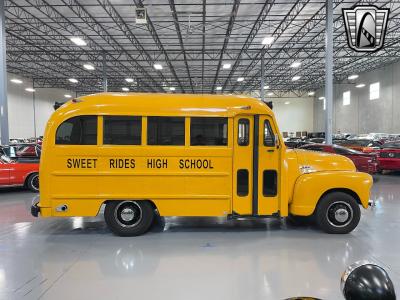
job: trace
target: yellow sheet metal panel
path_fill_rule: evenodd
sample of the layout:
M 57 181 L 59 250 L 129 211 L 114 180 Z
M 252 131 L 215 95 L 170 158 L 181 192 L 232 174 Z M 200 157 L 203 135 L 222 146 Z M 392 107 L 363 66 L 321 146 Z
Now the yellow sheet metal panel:
M 312 214 L 318 202 L 323 194 L 329 191 L 337 189 L 344 189 L 353 192 L 358 195 L 362 205 L 364 208 L 368 208 L 369 194 L 373 181 L 371 176 L 367 173 L 348 171 L 328 171 L 324 172 L 317 172 L 301 175 L 297 180 L 294 188 L 293 199 L 289 207 L 290 214 L 307 216 Z

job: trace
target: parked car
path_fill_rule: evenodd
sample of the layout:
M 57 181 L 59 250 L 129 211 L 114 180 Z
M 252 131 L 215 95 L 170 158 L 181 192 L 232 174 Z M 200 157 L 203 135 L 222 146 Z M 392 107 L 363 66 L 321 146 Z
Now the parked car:
M 374 140 L 368 139 L 348 139 L 350 140 L 340 142 L 340 145 L 344 147 L 360 151 L 365 153 L 378 152 L 380 148 L 383 145 L 379 142 Z
M 0 187 L 21 186 L 25 187 L 29 189 L 34 192 L 39 192 L 39 163 L 23 163 L 17 162 L 4 155 L 0 156 Z
M 309 142 L 300 138 L 290 138 L 285 141 L 285 145 L 289 148 L 297 148 L 304 145 L 309 144 Z
M 300 147 L 301 149 L 331 153 L 333 153 L 345 156 L 352 160 L 358 171 L 373 174 L 379 172 L 379 165 L 377 157 L 377 154 L 369 153 L 364 153 L 351 149 L 336 145 L 316 144 L 311 144 Z
M 38 162 L 40 158 L 41 152 L 41 146 L 36 144 L 16 144 L 14 145 L 4 146 L 0 146 L 0 155 L 4 155 L 12 159 L 13 160 L 20 162 Z
M 307 140 L 307 141 L 311 143 L 315 143 L 320 144 L 325 143 L 325 138 L 321 137 L 317 137 L 319 138 L 311 138 Z
M 393 142 L 388 142 L 383 145 L 378 153 L 378 159 L 380 167 L 380 170 L 389 170 L 393 171 L 396 170 L 400 170 L 400 141 L 397 141 Z

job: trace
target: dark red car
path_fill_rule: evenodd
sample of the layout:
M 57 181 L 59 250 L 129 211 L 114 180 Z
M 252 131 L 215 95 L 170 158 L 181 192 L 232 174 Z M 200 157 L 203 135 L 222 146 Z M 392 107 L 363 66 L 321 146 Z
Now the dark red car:
M 396 170 L 400 170 L 400 141 L 396 141 L 394 142 L 388 142 L 383 145 L 382 146 L 378 153 L 378 158 L 380 169 L 381 170 L 389 170 L 393 171 Z
M 39 191 L 39 163 L 24 163 L 16 162 L 12 160 L 8 157 L 4 155 L 0 157 L 0 187 L 21 186 L 28 188 L 32 191 L 37 192 Z
M 365 153 L 369 153 L 378 152 L 380 148 L 383 145 L 379 142 L 374 140 L 368 139 L 350 139 L 348 140 L 340 141 L 339 144 L 344 147 L 359 151 Z
M 364 153 L 337 145 L 314 144 L 311 144 L 300 147 L 302 149 L 316 151 L 320 151 L 324 152 L 333 153 L 345 156 L 352 160 L 358 171 L 373 174 L 379 171 L 379 165 L 376 154 Z

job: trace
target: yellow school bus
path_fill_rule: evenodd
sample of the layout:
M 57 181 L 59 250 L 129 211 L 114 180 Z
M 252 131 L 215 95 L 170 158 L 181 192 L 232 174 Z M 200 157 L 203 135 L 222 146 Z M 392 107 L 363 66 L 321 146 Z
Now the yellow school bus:
M 235 219 L 267 217 L 313 217 L 321 229 L 329 233 L 348 233 L 356 227 L 360 219 L 360 206 L 367 208 L 372 179 L 369 174 L 357 172 L 351 160 L 342 156 L 301 150 L 286 150 L 273 113 L 269 107 L 259 100 L 242 96 L 220 95 L 152 94 L 128 93 L 102 93 L 80 97 L 68 102 L 54 112 L 47 124 L 43 142 L 40 169 L 40 201 L 32 206 L 32 215 L 45 217 L 96 216 L 104 204 L 104 219 L 113 233 L 123 236 L 133 236 L 142 234 L 148 230 L 155 216 L 224 216 Z

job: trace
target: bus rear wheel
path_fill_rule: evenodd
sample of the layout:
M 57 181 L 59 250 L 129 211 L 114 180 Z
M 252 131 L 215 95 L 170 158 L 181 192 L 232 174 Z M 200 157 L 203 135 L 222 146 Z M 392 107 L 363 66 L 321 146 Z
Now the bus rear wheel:
M 146 233 L 149 229 L 153 221 L 154 215 L 154 210 L 151 204 L 147 201 L 111 201 L 106 204 L 104 214 L 105 222 L 113 233 L 119 236 L 137 236 Z

